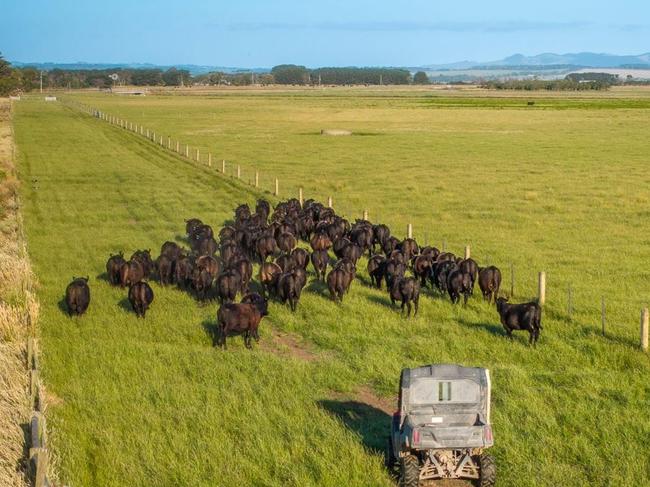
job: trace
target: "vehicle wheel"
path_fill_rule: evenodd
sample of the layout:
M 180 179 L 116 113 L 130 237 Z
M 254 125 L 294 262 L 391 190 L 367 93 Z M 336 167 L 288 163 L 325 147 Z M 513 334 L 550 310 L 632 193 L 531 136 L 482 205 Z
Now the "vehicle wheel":
M 408 455 L 401 458 L 400 463 L 400 472 L 399 487 L 418 487 L 419 483 L 419 477 L 420 471 L 419 462 L 416 456 L 412 455 Z
M 496 477 L 496 466 L 494 458 L 490 455 L 486 454 L 482 454 L 480 457 L 480 478 L 479 487 L 492 487 L 495 485 Z

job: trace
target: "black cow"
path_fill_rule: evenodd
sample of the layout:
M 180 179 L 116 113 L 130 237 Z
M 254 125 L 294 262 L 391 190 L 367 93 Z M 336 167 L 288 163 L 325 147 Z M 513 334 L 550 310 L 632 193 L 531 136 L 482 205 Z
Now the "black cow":
M 489 303 L 495 302 L 498 295 L 501 282 L 501 272 L 496 266 L 489 266 L 479 270 L 478 280 L 479 286 L 483 295 L 484 299 L 487 299 Z
M 536 302 L 532 302 L 517 304 L 509 304 L 507 298 L 497 298 L 496 303 L 497 310 L 500 316 L 500 320 L 506 331 L 508 338 L 512 338 L 512 330 L 527 330 L 529 333 L 529 343 L 534 346 L 539 338 L 540 330 L 542 329 L 541 320 L 541 306 Z
M 128 296 L 129 301 L 134 311 L 138 317 L 144 318 L 147 310 L 154 299 L 154 294 L 152 289 L 146 282 L 140 281 L 130 286 Z
M 160 284 L 163 286 L 165 286 L 173 282 L 174 276 L 174 260 L 166 255 L 162 253 L 158 258 L 156 262 Z
M 464 305 L 466 305 L 468 298 L 471 294 L 472 286 L 471 279 L 471 275 L 457 268 L 448 275 L 447 284 L 447 291 L 453 304 L 460 302 L 460 296 L 463 295 L 464 299 Z
M 238 292 L 241 288 L 241 276 L 235 269 L 227 269 L 219 275 L 216 280 L 216 289 L 217 295 L 221 303 L 234 301 Z
M 469 274 L 471 278 L 471 290 L 470 294 L 474 294 L 473 293 L 474 286 L 478 275 L 479 268 L 477 263 L 471 258 L 468 258 L 461 261 L 458 265 L 460 270 L 464 272 Z
M 368 262 L 367 268 L 369 276 L 370 276 L 371 284 L 372 285 L 379 289 L 381 288 L 381 283 L 384 276 L 386 260 L 384 256 L 380 254 L 376 254 L 371 257 Z
M 299 248 L 295 248 L 291 253 L 291 257 L 296 267 L 303 268 L 301 269 L 306 270 L 309 260 L 309 254 L 306 249 Z
M 65 299 L 69 315 L 71 316 L 84 314 L 88 307 L 90 302 L 90 290 L 88 284 L 89 277 L 78 277 L 80 278 L 73 277 L 72 282 L 67 286 L 66 291 Z
M 110 256 L 106 264 L 106 268 L 108 280 L 110 284 L 115 286 L 120 284 L 120 269 L 122 265 L 126 262 L 123 256 L 123 252 L 118 252 L 120 253 Z
M 202 301 L 205 300 L 212 286 L 213 281 L 213 277 L 209 271 L 205 268 L 195 267 L 192 273 L 192 286 L 196 293 L 198 299 Z
M 342 301 L 344 296 L 348 291 L 351 284 L 354 278 L 354 273 L 347 270 L 342 266 L 336 266 L 327 276 L 327 281 L 328 287 L 331 297 L 334 301 Z
M 325 280 L 326 273 L 329 262 L 329 255 L 327 250 L 323 249 L 324 250 L 315 250 L 310 254 L 310 259 L 315 271 L 317 280 Z
M 256 294 L 251 294 L 244 297 L 241 303 L 230 303 L 222 304 L 217 313 L 217 320 L 219 333 L 216 343 L 226 349 L 226 336 L 236 334 L 242 334 L 247 348 L 252 348 L 251 337 L 259 342 L 259 337 L 258 328 L 261 320 L 264 316 L 268 315 L 266 299 Z
M 396 300 L 401 300 L 401 312 L 403 312 L 406 305 L 408 310 L 407 317 L 410 317 L 411 311 L 411 302 L 413 302 L 415 311 L 414 316 L 418 314 L 420 286 L 416 278 L 410 277 L 396 277 L 392 282 L 392 284 L 389 290 L 389 295 L 392 303 L 394 306 Z

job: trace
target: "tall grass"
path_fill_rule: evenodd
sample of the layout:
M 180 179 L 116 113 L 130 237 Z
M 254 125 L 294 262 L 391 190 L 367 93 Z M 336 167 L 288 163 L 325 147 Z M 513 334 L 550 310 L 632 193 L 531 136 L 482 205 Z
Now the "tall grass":
M 458 251 L 469 242 L 478 261 L 501 265 L 507 280 L 509 261 L 516 263 L 516 299 L 533 298 L 537 270 L 548 270 L 549 284 L 541 342 L 533 350 L 522 335 L 506 341 L 494 310 L 476 297 L 463 309 L 426 290 L 417 319 L 403 320 L 383 293 L 369 288 L 363 270 L 342 305 L 331 302 L 321 284 L 310 281 L 295 315 L 276 303 L 262 325 L 262 342 L 269 340 L 269 326 L 300 335 L 318 351 L 316 361 L 302 361 L 259 348 L 248 353 L 237 339 L 226 353 L 210 347 L 216 305 L 199 306 L 183 293 L 153 285 L 157 297 L 146 320 L 137 320 L 124 302 L 125 292 L 109 287 L 102 276 L 105 259 L 117 249 L 155 248 L 171 237 L 182 243 L 183 218 L 197 217 L 220 227 L 240 202 L 253 203 L 258 194 L 231 180 L 183 161 L 126 132 L 60 106 L 30 101 L 21 104 L 16 126 L 22 156 L 20 168 L 30 251 L 41 286 L 44 373 L 53 397 L 50 419 L 64 477 L 79 485 L 210 485 L 381 485 L 389 482 L 378 453 L 389 424 L 388 416 L 370 407 L 339 400 L 365 385 L 390 398 L 394 396 L 400 368 L 438 361 L 490 367 L 493 377 L 493 417 L 500 479 L 503 485 L 641 485 L 649 478 L 648 422 L 643 420 L 650 402 L 648 356 L 638 351 L 638 310 L 647 295 L 647 239 L 642 232 L 647 195 L 642 133 L 648 116 L 646 110 L 553 111 L 429 109 L 418 100 L 255 95 L 199 98 L 93 99 L 93 103 L 166 133 L 179 134 L 198 146 L 281 178 L 281 194 L 294 196 L 303 185 L 306 197 L 334 195 L 334 208 L 352 218 L 366 208 L 400 234 L 412 220 L 417 238 Z M 68 319 L 58 305 L 71 276 L 91 274 L 91 308 L 83 319 Z M 609 336 L 599 336 L 595 309 L 603 292 L 608 295 Z M 380 136 L 325 138 L 315 133 L 326 124 Z M 572 322 L 567 321 L 562 291 L 568 282 L 574 283 L 576 313 Z
M 0 98 L 0 389 L 2 393 L 0 397 L 0 485 L 27 486 L 24 427 L 29 421 L 30 410 L 27 372 L 24 360 L 29 318 L 38 319 L 38 304 L 31 290 L 33 276 L 27 256 L 21 231 L 17 196 L 18 182 L 16 178 L 13 156 L 13 140 L 11 128 L 11 102 Z

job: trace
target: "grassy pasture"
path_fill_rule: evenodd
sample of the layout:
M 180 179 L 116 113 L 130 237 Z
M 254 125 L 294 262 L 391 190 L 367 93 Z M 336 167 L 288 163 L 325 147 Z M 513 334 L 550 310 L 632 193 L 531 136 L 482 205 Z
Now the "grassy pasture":
M 183 218 L 197 216 L 219 227 L 239 202 L 253 202 L 257 195 L 244 186 L 177 159 L 134 136 L 56 104 L 26 101 L 19 104 L 15 121 L 27 235 L 35 271 L 41 283 L 43 367 L 51 396 L 49 414 L 63 479 L 74 485 L 378 485 L 390 483 L 376 452 L 389 417 L 371 407 L 341 399 L 364 385 L 387 397 L 394 394 L 400 368 L 431 362 L 452 362 L 490 367 L 493 375 L 493 420 L 501 485 L 640 485 L 650 473 L 647 453 L 650 360 L 636 349 L 639 307 L 648 299 L 647 205 L 650 201 L 645 134 L 649 113 L 646 108 L 527 109 L 435 106 L 425 97 L 257 95 L 229 94 L 224 96 L 123 98 L 83 95 L 77 99 L 182 140 L 242 167 L 244 180 L 260 169 L 266 190 L 271 188 L 272 174 L 280 178 L 282 196 L 295 196 L 300 185 L 308 198 L 333 196 L 335 208 L 350 217 L 359 216 L 364 207 L 401 234 L 411 220 L 417 238 L 458 251 L 471 242 L 474 256 L 507 269 L 509 261 L 515 264 L 517 298 L 533 297 L 536 271 L 546 269 L 550 286 L 539 348 L 530 349 L 521 335 L 511 343 L 504 340 L 495 311 L 475 297 L 464 310 L 425 291 L 418 319 L 403 321 L 383 293 L 368 289 L 365 270 L 342 306 L 329 302 L 321 285 L 310 282 L 296 314 L 275 303 L 262 327 L 262 342 L 270 341 L 270 327 L 300 336 L 315 350 L 316 360 L 306 361 L 262 348 L 248 353 L 237 339 L 225 353 L 212 350 L 210 332 L 216 306 L 199 306 L 183 293 L 153 285 L 157 297 L 146 321 L 137 320 L 124 303 L 125 292 L 110 288 L 100 277 L 107 255 L 116 249 L 157 248 L 165 239 L 181 238 Z M 58 307 L 65 285 L 73 275 L 90 275 L 93 300 L 87 317 L 70 321 Z M 604 339 L 597 334 L 601 293 L 607 295 L 610 336 Z M 331 138 L 317 135 L 321 128 L 347 128 L 364 135 Z M 570 282 L 574 290 L 574 321 L 566 321 L 564 290 Z

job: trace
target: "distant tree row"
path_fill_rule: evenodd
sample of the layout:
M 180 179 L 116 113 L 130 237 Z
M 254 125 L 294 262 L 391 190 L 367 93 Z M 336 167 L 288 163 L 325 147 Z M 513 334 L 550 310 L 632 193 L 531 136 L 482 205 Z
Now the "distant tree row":
M 559 80 L 508 80 L 502 81 L 496 80 L 484 82 L 480 87 L 501 90 L 513 90 L 536 91 L 540 90 L 555 91 L 574 91 L 597 90 L 606 90 L 612 85 L 602 81 L 589 80 L 577 81 L 570 79 L 561 79 Z

